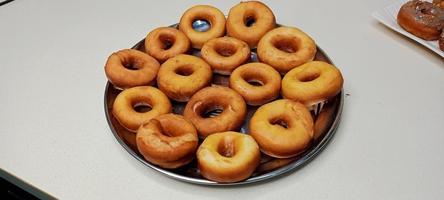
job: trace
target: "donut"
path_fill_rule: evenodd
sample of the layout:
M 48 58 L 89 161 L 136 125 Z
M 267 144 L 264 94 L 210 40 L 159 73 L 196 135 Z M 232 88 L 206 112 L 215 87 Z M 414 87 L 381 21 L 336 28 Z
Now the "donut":
M 161 65 L 157 78 L 157 82 L 159 89 L 163 91 L 168 97 L 177 101 L 182 102 L 188 101 L 191 96 L 199 90 L 208 85 L 209 85 L 212 77 L 212 73 L 211 68 L 204 60 L 195 56 L 181 54 L 169 59 Z
M 444 0 L 433 0 L 433 4 L 441 8 L 444 8 Z
M 140 51 L 132 49 L 124 49 L 117 52 L 113 53 L 109 56 L 105 66 L 105 72 L 108 79 L 116 88 L 120 89 L 124 89 L 137 86 L 152 85 L 155 79 L 160 66 L 157 60 L 146 54 Z
M 114 116 L 121 125 L 130 131 L 136 132 L 139 127 L 153 118 L 162 114 L 170 113 L 172 110 L 172 106 L 167 96 L 158 89 L 154 87 L 148 86 L 138 86 L 131 88 L 127 89 L 118 94 L 113 104 L 112 112 Z M 137 111 L 136 108 L 139 106 L 147 106 L 151 108 L 151 110 L 144 112 Z
M 192 122 L 198 131 L 200 137 L 204 138 L 212 133 L 236 130 L 241 126 L 246 115 L 246 106 L 245 102 L 241 96 L 233 90 L 227 87 L 219 86 L 210 86 L 202 89 L 193 95 L 186 105 L 183 113 L 184 117 Z M 218 116 L 208 116 L 211 111 L 222 111 Z
M 300 103 L 286 99 L 280 99 L 259 107 L 250 120 L 249 127 L 249 133 L 257 142 L 262 152 L 270 156 L 278 158 L 287 158 L 295 156 L 303 152 L 310 144 L 313 138 L 313 120 L 310 113 L 306 107 Z
M 198 167 L 202 176 L 210 180 L 218 182 L 225 182 L 225 183 L 242 181 L 250 177 L 260 162 L 260 153 L 258 145 L 252 137 L 248 135 L 230 131 L 226 132 L 216 133 L 209 136 L 205 139 L 198 149 L 197 152 Z
M 197 132 L 193 125 L 182 117 L 182 116 L 174 114 L 164 114 L 153 118 L 139 128 L 136 136 L 137 148 L 144 158 L 150 162 L 164 168 L 177 168 L 191 162 L 195 154 L 198 144 Z
M 284 98 L 300 102 L 309 107 L 313 105 L 327 100 L 337 95 L 341 90 L 343 83 L 343 78 L 341 72 L 334 66 L 322 61 L 312 61 L 293 69 L 286 74 L 282 80 L 282 94 Z
M 276 26 L 276 22 L 275 17 L 271 9 L 264 4 L 258 1 L 249 1 L 245 2 L 241 2 L 229 10 L 226 26 L 228 35 L 239 39 L 246 42 L 251 48 L 255 48 L 258 42 L 268 31 L 272 30 Z
M 256 105 L 261 105 L 271 101 L 277 98 L 279 94 L 281 85 L 281 76 L 275 69 L 268 65 L 263 63 L 256 62 L 252 63 L 245 64 L 235 69 L 231 75 L 229 81 L 230 88 L 231 88 L 240 94 L 245 100 L 247 104 L 255 106 Z
M 145 51 L 150 55 L 158 60 L 158 61 L 163 62 L 170 58 L 175 56 L 179 54 L 182 54 L 188 51 L 190 47 L 190 42 L 186 35 L 180 31 L 174 28 L 168 27 L 161 27 L 155 29 L 148 34 L 145 39 Z
M 436 40 L 439 38 L 444 21 L 444 12 L 441 8 L 436 6 L 432 3 L 424 1 L 413 0 L 406 3 L 401 7 L 398 13 L 397 17 L 397 21 L 400 26 L 408 32 L 416 36 L 425 40 Z
M 225 33 L 225 24 L 226 20 L 224 14 L 218 9 L 212 6 L 206 5 L 198 5 L 192 7 L 185 11 L 180 20 L 179 26 L 179 30 L 181 30 L 190 40 L 193 48 L 200 49 L 204 43 L 211 39 L 223 36 Z M 197 20 L 204 20 L 210 24 L 210 29 L 206 31 L 202 32 L 198 31 L 193 28 L 193 23 Z
M 275 29 L 274 29 L 264 35 L 258 43 L 257 52 L 259 60 L 272 66 L 278 71 L 283 74 L 290 70 L 314 59 L 316 52 L 316 45 L 313 39 L 305 33 L 299 29 L 291 27 L 280 27 Z
M 317 141 L 323 138 L 322 136 L 324 136 L 328 131 L 331 127 L 331 125 L 334 119 L 335 109 L 336 107 L 329 103 L 322 110 L 317 116 L 315 121 L 314 122 L 314 140 Z
M 242 41 L 235 38 L 229 37 L 223 37 L 219 38 L 215 38 L 210 40 L 204 44 L 201 50 L 201 55 L 204 60 L 211 66 L 213 71 L 220 74 L 227 75 L 231 74 L 234 69 L 247 61 L 250 57 L 250 49 L 246 43 Z

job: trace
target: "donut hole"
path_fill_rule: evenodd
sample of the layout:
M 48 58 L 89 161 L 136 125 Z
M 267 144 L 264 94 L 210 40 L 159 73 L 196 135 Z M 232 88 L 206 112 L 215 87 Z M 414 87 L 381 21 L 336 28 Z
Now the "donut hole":
M 139 113 L 144 113 L 148 112 L 152 110 L 152 106 L 150 104 L 143 102 L 139 102 L 135 104 L 134 103 L 133 108 L 134 110 Z
M 149 123 L 153 124 L 158 130 L 160 133 L 161 134 L 168 137 L 174 137 L 175 135 L 167 130 L 164 126 L 159 120 L 154 118 L 149 121 L 150 122 L 145 124 L 147 125 L 146 127 L 147 129 L 149 127 Z
M 124 67 L 129 70 L 137 70 L 140 68 L 130 63 L 125 63 L 127 64 L 123 64 Z
M 225 44 L 221 45 L 216 45 L 215 47 L 215 51 L 220 55 L 224 57 L 229 57 L 235 54 L 236 52 L 236 47 L 234 45 L 230 44 Z
M 123 60 L 122 63 L 123 67 L 129 70 L 138 70 L 140 68 L 134 60 L 130 59 L 125 59 L 127 60 Z
M 250 79 L 252 80 L 247 80 L 247 83 L 251 84 L 249 85 L 258 86 L 259 87 L 264 85 L 264 83 L 262 81 L 254 79 Z
M 292 38 L 281 38 L 272 42 L 273 46 L 278 49 L 287 53 L 294 53 L 298 51 L 299 47 L 298 41 L 296 39 Z
M 315 69 L 310 69 L 312 70 L 307 70 L 297 76 L 297 79 L 302 82 L 309 82 L 314 80 L 318 78 L 319 76 L 320 78 L 320 71 Z
M 208 106 L 204 108 L 200 114 L 201 117 L 204 118 L 212 118 L 220 115 L 224 110 L 222 106 L 214 105 L 216 106 Z
M 289 125 L 284 119 L 278 118 L 276 119 L 272 119 L 270 122 L 270 124 L 275 125 L 277 125 L 282 127 L 286 129 L 290 126 Z
M 236 151 L 234 141 L 234 139 L 230 137 L 224 137 L 219 143 L 217 147 L 217 152 L 221 155 L 229 158 L 234 156 Z
M 255 86 L 260 87 L 265 85 L 266 84 L 265 79 L 264 81 L 261 77 L 257 77 L 257 75 L 253 76 L 247 74 L 242 77 L 248 84 L 249 84 L 253 86 Z
M 164 34 L 161 34 L 159 37 L 160 42 L 162 43 L 162 47 L 160 47 L 164 50 L 167 50 L 171 48 L 174 44 L 175 42 L 175 38 L 173 36 Z
M 186 66 L 181 66 L 177 68 L 176 68 L 174 72 L 179 75 L 184 76 L 189 76 L 194 73 L 193 67 L 192 69 L 190 66 L 188 66 L 184 65 Z
M 205 19 L 197 19 L 193 20 L 192 26 L 193 30 L 197 31 L 198 32 L 205 32 L 211 29 L 211 23 Z
M 249 27 L 253 26 L 256 22 L 256 17 L 254 15 L 250 15 L 246 17 L 245 17 L 244 21 L 244 25 L 247 27 Z

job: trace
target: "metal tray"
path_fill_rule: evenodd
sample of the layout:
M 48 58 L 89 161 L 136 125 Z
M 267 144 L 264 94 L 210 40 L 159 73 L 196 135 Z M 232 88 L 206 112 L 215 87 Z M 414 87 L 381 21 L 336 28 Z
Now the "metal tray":
M 313 140 L 311 146 L 303 153 L 293 158 L 285 159 L 276 159 L 262 154 L 261 159 L 261 163 L 251 177 L 241 182 L 229 183 L 219 183 L 205 179 L 201 176 L 197 167 L 196 158 L 191 163 L 177 169 L 164 169 L 152 164 L 144 159 L 143 157 L 137 150 L 135 139 L 135 133 L 129 132 L 119 124 L 112 114 L 112 106 L 115 98 L 121 91 L 114 88 L 112 84 L 108 82 L 105 89 L 104 102 L 105 114 L 110 128 L 114 136 L 117 140 L 128 153 L 146 166 L 167 176 L 182 181 L 196 184 L 207 185 L 222 186 L 247 184 L 271 179 L 304 166 L 323 150 L 334 135 L 339 124 L 342 111 L 344 95 L 342 91 L 325 105 L 320 113 L 312 113 L 315 120 L 315 135 L 317 138 Z M 258 107 L 248 106 L 248 113 L 245 121 L 239 132 L 248 133 L 248 123 L 250 118 Z M 228 82 L 229 76 L 225 76 L 214 74 L 212 84 L 223 85 L 227 86 Z M 324 61 L 332 64 L 332 62 L 321 48 L 317 47 L 317 53 L 314 60 Z M 171 101 L 173 106 L 173 112 L 181 115 L 186 103 Z M 132 48 L 144 51 L 144 39 Z M 199 56 L 199 50 L 192 50 L 191 54 Z M 252 50 L 252 62 L 256 59 L 254 50 Z

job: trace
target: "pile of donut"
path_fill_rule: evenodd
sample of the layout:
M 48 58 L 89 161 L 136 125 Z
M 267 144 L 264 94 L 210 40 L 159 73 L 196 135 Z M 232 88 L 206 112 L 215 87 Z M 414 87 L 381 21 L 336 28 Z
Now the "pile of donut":
M 196 157 L 201 176 L 216 182 L 237 182 L 249 178 L 258 166 L 262 153 L 275 158 L 292 158 L 304 152 L 314 140 L 314 127 L 313 118 L 310 110 L 336 96 L 342 88 L 343 80 L 341 73 L 335 66 L 321 61 L 313 61 L 317 50 L 315 43 L 308 35 L 299 29 L 291 27 L 277 27 L 274 14 L 265 4 L 255 1 L 247 1 L 238 4 L 231 8 L 227 18 L 217 8 L 207 5 L 197 5 L 186 10 L 180 20 L 178 28 L 162 27 L 149 32 L 144 41 L 144 52 L 132 49 L 124 49 L 110 55 L 106 63 L 105 71 L 110 83 L 116 88 L 122 90 L 117 96 L 112 106 L 112 114 L 123 127 L 136 134 L 137 149 L 146 160 L 162 168 L 173 169 L 186 165 Z M 252 106 L 260 106 L 248 122 L 248 134 L 237 132 L 245 121 L 247 116 L 247 105 Z M 215 73 L 229 78 L 229 87 L 211 84 Z M 172 114 L 172 102 L 187 102 L 183 112 Z M 203 21 L 209 24 L 208 30 L 196 29 L 195 25 Z M 139 105 L 150 106 L 150 111 L 140 112 L 135 109 Z M 252 51 L 256 50 L 259 62 L 251 62 Z M 189 52 L 197 50 L 201 55 L 193 55 Z M 208 112 L 218 110 L 217 114 L 209 115 Z
M 413 0 L 405 3 L 400 9 L 397 16 L 397 21 L 400 26 L 407 31 L 420 38 L 429 41 L 438 40 L 438 45 L 441 50 L 444 51 L 444 0 L 433 0 L 433 2 L 429 2 L 420 0 Z

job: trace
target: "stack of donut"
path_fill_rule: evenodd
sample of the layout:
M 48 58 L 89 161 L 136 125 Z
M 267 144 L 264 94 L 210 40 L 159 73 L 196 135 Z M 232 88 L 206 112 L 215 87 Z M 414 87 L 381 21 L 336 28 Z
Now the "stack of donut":
M 429 41 L 438 40 L 438 45 L 441 50 L 444 51 L 444 0 L 433 0 L 433 2 L 429 2 L 420 0 L 412 0 L 405 3 L 400 9 L 397 16 L 397 21 L 400 26 L 407 31 L 412 34 L 422 39 Z
M 161 27 L 150 32 L 145 39 L 142 51 L 131 49 L 124 49 L 112 54 L 105 65 L 105 71 L 110 83 L 120 91 L 113 104 L 112 114 L 124 128 L 136 134 L 136 143 L 138 151 L 148 161 L 163 168 L 174 169 L 187 165 L 196 157 L 201 176 L 217 182 L 235 182 L 247 179 L 257 170 L 262 156 L 267 156 L 275 158 L 291 160 L 306 150 L 316 138 L 314 121 L 312 112 L 313 108 L 332 99 L 340 92 L 343 82 L 341 72 L 333 65 L 320 61 L 314 61 L 317 49 L 314 40 L 300 29 L 292 27 L 277 27 L 273 12 L 263 3 L 255 1 L 240 2 L 230 10 L 227 19 L 218 8 L 206 5 L 193 6 L 184 12 L 177 28 Z M 186 101 L 186 108 L 173 114 L 173 105 Z M 257 107 L 256 111 L 248 122 L 247 116 L 247 107 Z M 198 29 L 194 26 L 197 21 L 209 24 L 206 30 Z M 216 77 L 225 77 L 227 85 L 217 85 Z M 244 123 L 248 123 L 248 133 L 237 132 Z M 140 111 L 137 107 L 148 107 L 148 111 Z M 251 57 L 257 52 L 258 61 Z

